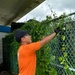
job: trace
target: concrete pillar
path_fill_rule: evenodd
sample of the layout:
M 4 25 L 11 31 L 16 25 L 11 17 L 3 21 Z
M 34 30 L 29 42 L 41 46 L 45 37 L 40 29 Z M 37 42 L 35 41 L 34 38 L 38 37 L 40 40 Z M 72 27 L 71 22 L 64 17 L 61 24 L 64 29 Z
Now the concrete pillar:
M 3 51 L 2 46 L 2 38 L 3 38 L 7 35 L 9 34 L 7 33 L 0 32 L 0 65 L 3 61 L 3 53 L 2 49 Z

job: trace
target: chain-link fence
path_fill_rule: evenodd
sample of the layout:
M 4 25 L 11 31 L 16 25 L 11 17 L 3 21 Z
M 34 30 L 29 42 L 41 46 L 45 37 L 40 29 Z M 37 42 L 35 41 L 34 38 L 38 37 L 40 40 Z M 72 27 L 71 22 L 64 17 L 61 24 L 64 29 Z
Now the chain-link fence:
M 57 71 L 57 75 L 75 75 L 75 21 L 71 21 L 71 22 L 64 23 L 63 27 L 63 31 L 60 32 L 54 40 L 50 43 L 50 46 L 52 50 L 51 49 L 51 54 L 55 56 L 54 62 L 50 63 L 50 66 L 54 67 L 54 69 L 55 67 Z M 53 45 L 53 42 L 54 41 L 57 41 L 55 42 L 54 43 Z

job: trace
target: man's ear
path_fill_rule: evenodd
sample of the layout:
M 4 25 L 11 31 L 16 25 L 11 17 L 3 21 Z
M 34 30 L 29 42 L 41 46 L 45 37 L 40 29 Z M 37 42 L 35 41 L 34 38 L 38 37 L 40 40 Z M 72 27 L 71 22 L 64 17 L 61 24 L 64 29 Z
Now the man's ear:
M 24 38 L 22 36 L 21 41 L 24 41 Z

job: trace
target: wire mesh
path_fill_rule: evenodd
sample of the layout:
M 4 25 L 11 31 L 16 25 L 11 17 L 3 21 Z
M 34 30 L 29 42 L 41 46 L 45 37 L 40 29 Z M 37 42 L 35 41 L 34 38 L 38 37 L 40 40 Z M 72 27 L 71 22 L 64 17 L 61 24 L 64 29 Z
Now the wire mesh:
M 56 75 L 74 75 L 75 73 L 75 21 L 70 21 L 72 22 L 68 22 L 63 25 L 63 31 L 60 32 L 54 40 L 52 40 L 52 42 L 50 44 L 51 50 L 51 54 L 55 56 L 55 60 L 51 63 L 49 64 L 52 66 L 56 68 L 58 74 Z M 54 41 L 54 45 L 53 43 Z

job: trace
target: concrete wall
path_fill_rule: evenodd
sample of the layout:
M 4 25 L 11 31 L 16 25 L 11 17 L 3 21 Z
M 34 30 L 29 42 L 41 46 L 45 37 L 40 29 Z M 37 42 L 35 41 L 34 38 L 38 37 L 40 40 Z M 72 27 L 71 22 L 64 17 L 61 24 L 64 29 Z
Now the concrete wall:
M 2 38 L 4 38 L 7 34 L 8 36 L 8 33 L 4 33 L 0 32 L 0 65 L 2 63 L 3 59 L 2 55 L 3 57 L 2 45 Z

